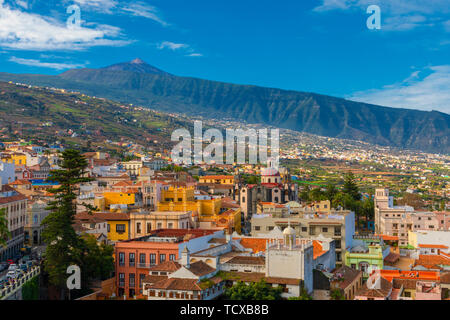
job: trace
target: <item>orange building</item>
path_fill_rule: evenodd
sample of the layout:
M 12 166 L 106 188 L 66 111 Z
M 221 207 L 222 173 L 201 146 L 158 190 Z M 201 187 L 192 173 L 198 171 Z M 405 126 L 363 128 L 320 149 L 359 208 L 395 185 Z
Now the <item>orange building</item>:
M 186 246 L 192 253 L 209 248 L 208 241 L 214 238 L 223 236 L 223 231 L 211 230 L 189 229 L 162 229 L 154 231 L 149 235 L 135 239 L 115 243 L 115 255 L 116 259 L 115 263 L 117 296 L 121 297 L 125 295 L 128 297 L 136 296 L 141 298 L 142 290 L 142 282 L 146 276 L 150 275 L 150 268 L 164 262 L 171 261 L 177 261 L 181 256 L 182 251 Z

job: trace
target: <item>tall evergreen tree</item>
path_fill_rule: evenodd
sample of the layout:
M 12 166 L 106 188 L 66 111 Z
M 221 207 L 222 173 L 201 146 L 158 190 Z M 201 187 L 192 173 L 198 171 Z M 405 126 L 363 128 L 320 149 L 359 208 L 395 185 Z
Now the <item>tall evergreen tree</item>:
M 355 177 L 353 173 L 349 172 L 350 173 L 346 174 L 344 178 L 343 193 L 346 194 L 350 195 L 353 199 L 357 201 L 361 200 L 361 195 L 359 191 L 359 189 L 355 181 Z
M 81 183 L 92 181 L 93 179 L 86 177 L 87 160 L 77 150 L 65 150 L 62 155 L 61 169 L 51 171 L 49 179 L 59 183 L 59 186 L 48 191 L 54 194 L 55 200 L 50 202 L 48 208 L 51 212 L 42 222 L 44 228 L 42 237 L 47 246 L 45 254 L 44 269 L 48 274 L 50 284 L 60 288 L 63 295 L 65 291 L 67 275 L 66 272 L 69 265 L 81 265 L 84 254 L 84 245 L 83 240 L 76 233 L 73 227 L 74 219 L 76 212 L 76 202 L 78 186 Z M 87 209 L 92 209 L 89 205 Z
M 325 195 L 328 201 L 329 200 L 331 203 L 337 194 L 338 192 L 338 191 L 335 185 L 331 183 L 329 183 L 326 188 Z
M 0 247 L 6 247 L 7 243 L 7 239 L 11 236 L 8 227 L 8 222 L 6 214 L 6 209 L 2 208 L 1 210 L 0 208 Z

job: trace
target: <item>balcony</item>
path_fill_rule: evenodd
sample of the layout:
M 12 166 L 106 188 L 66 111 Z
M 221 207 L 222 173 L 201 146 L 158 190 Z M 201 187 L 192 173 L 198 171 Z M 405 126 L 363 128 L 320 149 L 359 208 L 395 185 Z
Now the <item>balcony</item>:
M 148 269 L 156 265 L 156 263 L 151 264 L 143 263 L 138 263 L 137 266 L 139 268 L 143 268 Z

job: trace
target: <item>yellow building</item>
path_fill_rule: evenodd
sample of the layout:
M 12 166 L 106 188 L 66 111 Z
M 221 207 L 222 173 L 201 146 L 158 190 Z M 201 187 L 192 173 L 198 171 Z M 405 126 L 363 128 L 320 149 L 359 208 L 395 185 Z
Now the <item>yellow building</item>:
M 194 188 L 192 187 L 187 188 L 183 187 L 176 188 L 171 186 L 168 190 L 161 190 L 161 197 L 162 201 L 158 202 L 157 207 L 157 211 L 164 212 L 186 212 L 191 211 L 197 213 L 201 228 L 224 228 L 231 232 L 235 231 L 239 233 L 241 232 L 241 211 L 239 205 L 235 208 L 222 207 L 222 198 L 195 199 L 194 194 Z
M 180 211 L 173 212 L 167 211 L 161 212 L 154 211 L 150 212 L 130 212 L 130 238 L 132 239 L 150 234 L 155 230 L 160 229 L 194 229 L 198 228 L 198 222 L 197 215 L 190 211 L 186 212 Z
M 26 161 L 27 159 L 26 154 L 14 152 L 14 153 L 9 154 L 8 156 L 2 159 L 3 162 L 12 163 L 16 165 L 17 166 L 24 166 L 26 165 Z
M 108 240 L 113 242 L 117 241 L 128 240 L 130 235 L 130 226 L 129 228 L 130 221 L 130 217 L 128 213 L 116 212 L 94 212 L 93 214 L 107 221 L 107 234 Z
M 234 185 L 234 176 L 220 175 L 210 175 L 208 176 L 200 176 L 199 179 L 199 183 L 208 183 L 219 184 Z
M 190 211 L 197 212 L 200 218 L 203 216 L 209 216 L 218 214 L 220 212 L 221 204 L 221 199 L 215 199 L 215 198 L 204 200 L 196 200 L 194 196 L 194 188 L 192 187 L 187 188 L 183 187 L 175 188 L 177 187 L 171 187 L 166 190 L 161 190 L 161 197 L 162 201 L 158 202 L 157 207 L 157 211 Z
M 103 195 L 105 202 L 105 206 L 108 207 L 113 204 L 132 205 L 136 204 L 135 203 L 135 193 L 133 192 L 126 193 L 124 192 L 104 192 Z

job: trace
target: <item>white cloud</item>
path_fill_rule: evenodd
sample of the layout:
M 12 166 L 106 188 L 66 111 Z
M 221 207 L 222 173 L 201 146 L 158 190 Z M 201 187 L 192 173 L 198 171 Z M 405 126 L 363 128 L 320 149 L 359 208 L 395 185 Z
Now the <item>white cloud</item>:
M 27 1 L 16 0 L 15 2 L 18 4 L 16 5 L 18 5 L 25 9 L 28 9 L 28 5 Z
M 169 24 L 161 18 L 159 13 L 157 9 L 153 6 L 150 6 L 146 4 L 140 3 L 132 3 L 130 4 L 121 8 L 121 10 L 125 12 L 130 13 L 134 16 L 142 17 L 150 19 L 156 22 L 157 22 L 163 26 L 169 26 Z
M 59 70 L 67 69 L 71 69 L 76 68 L 83 67 L 86 65 L 80 64 L 56 63 L 44 62 L 43 62 L 39 60 L 18 58 L 13 56 L 9 60 L 9 61 L 17 63 L 23 65 L 48 68 Z
M 418 27 L 427 27 L 436 25 L 436 22 L 442 21 L 442 16 L 450 12 L 449 0 L 429 0 L 425 4 L 423 0 L 321 0 L 321 4 L 312 10 L 316 12 L 326 12 L 336 10 L 346 11 L 353 10 L 365 11 L 369 5 L 380 5 L 382 21 L 382 29 L 393 31 L 404 31 L 411 30 Z
M 168 41 L 164 41 L 157 46 L 157 48 L 161 50 L 166 48 L 171 50 L 174 51 L 181 49 L 188 49 L 189 47 L 189 45 L 180 43 L 176 43 Z
M 373 89 L 354 93 L 347 97 L 351 100 L 392 107 L 420 109 L 421 110 L 436 110 L 450 114 L 450 65 L 442 65 L 429 67 L 423 70 L 414 72 L 406 79 L 399 83 L 387 85 L 380 89 Z M 421 77 L 422 73 L 429 73 L 428 75 Z
M 97 46 L 121 46 L 131 43 L 128 41 L 117 39 L 120 35 L 120 29 L 112 26 L 90 24 L 91 28 L 82 27 L 78 28 L 68 28 L 65 24 L 53 19 L 11 8 L 3 4 L 3 0 L 0 0 L 0 47 L 7 49 L 30 50 L 38 51 L 51 50 L 83 50 L 90 47 Z
M 203 54 L 199 53 L 190 53 L 192 54 L 188 54 L 187 56 L 192 57 L 203 57 Z
M 111 0 L 72 0 L 78 4 L 83 9 L 91 10 L 107 14 L 130 14 L 134 16 L 146 18 L 154 21 L 160 24 L 165 27 L 171 25 L 165 21 L 161 16 L 157 8 L 142 2 L 129 1 L 128 3 L 124 3 L 125 1 Z M 64 0 L 68 3 L 73 2 L 70 0 Z
M 203 54 L 196 52 L 195 51 L 190 45 L 181 43 L 176 43 L 168 41 L 165 41 L 156 45 L 159 50 L 168 49 L 174 51 L 180 51 L 184 52 L 186 57 L 203 57 Z

